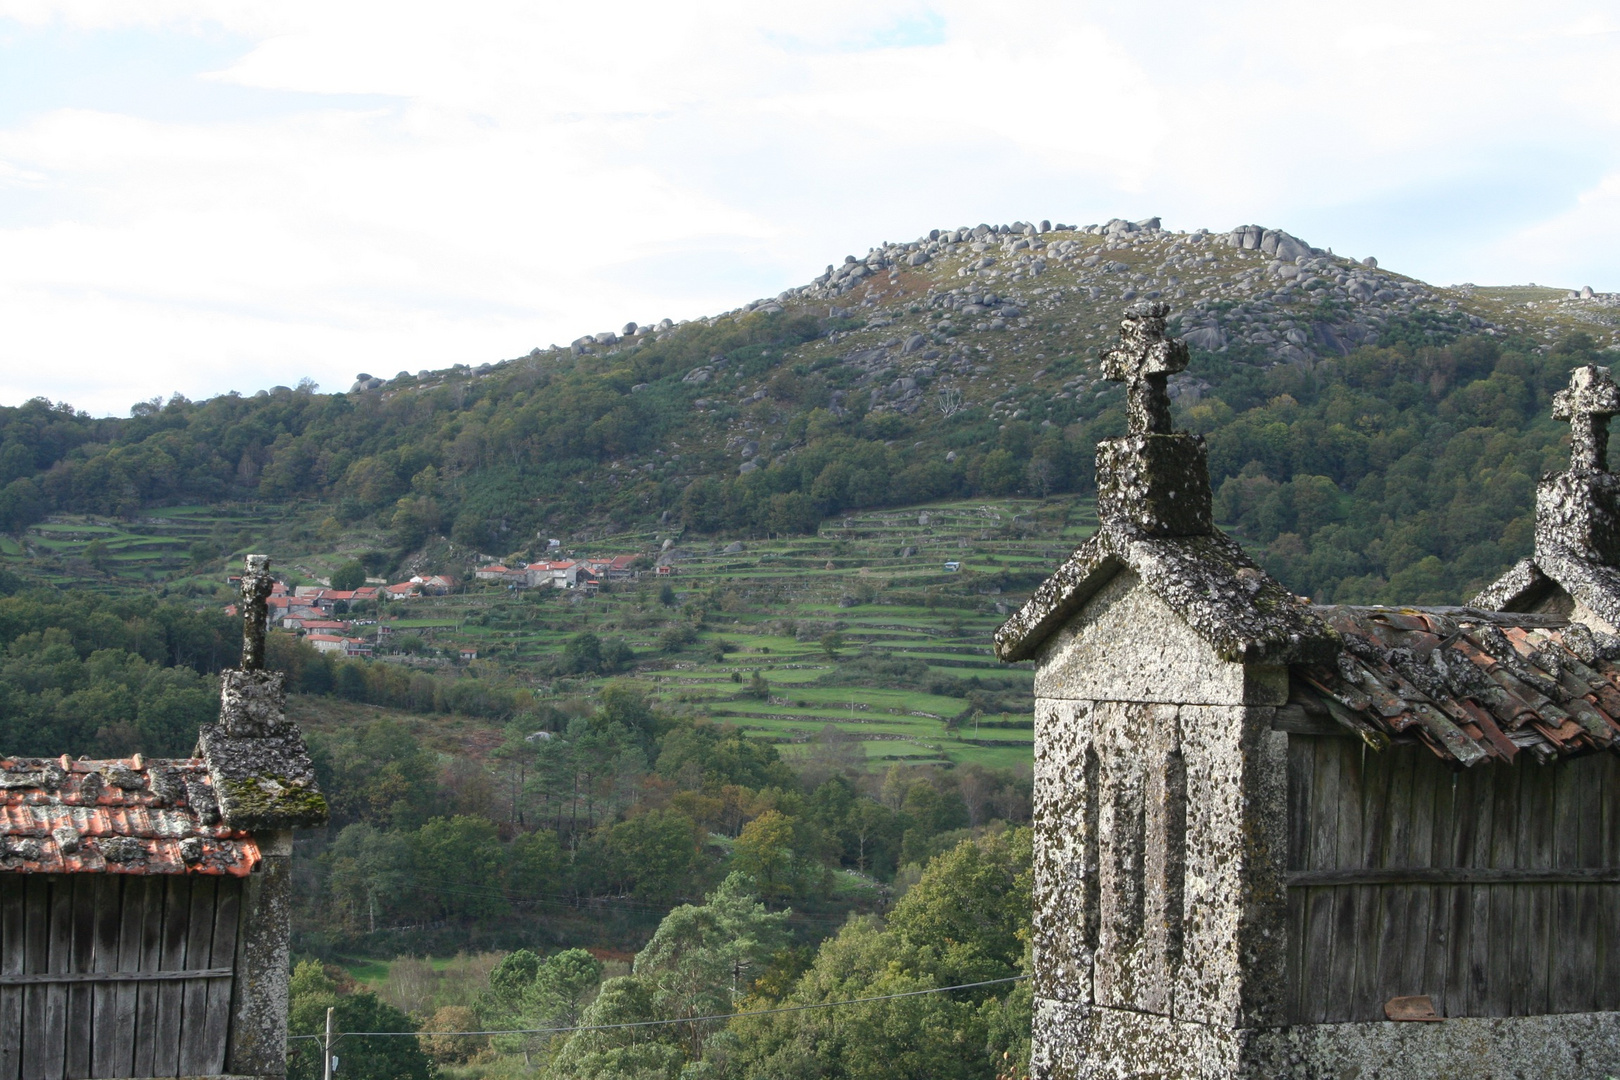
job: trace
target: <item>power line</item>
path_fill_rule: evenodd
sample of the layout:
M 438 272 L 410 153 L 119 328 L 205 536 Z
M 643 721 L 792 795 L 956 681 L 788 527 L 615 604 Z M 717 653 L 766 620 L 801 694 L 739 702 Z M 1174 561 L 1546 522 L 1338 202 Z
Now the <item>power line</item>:
M 358 1032 L 340 1033 L 333 1041 L 351 1035 L 359 1037 L 404 1036 L 414 1037 L 447 1035 L 464 1036 L 481 1036 L 527 1034 L 554 1034 L 687 1024 L 810 1010 L 855 1004 L 875 1002 L 1025 981 L 1032 976 L 1023 975 L 936 988 L 930 988 L 869 997 L 686 1018 L 654 1020 L 597 1025 L 480 1031 Z M 323 1039 L 321 1035 L 290 1035 L 289 1039 Z

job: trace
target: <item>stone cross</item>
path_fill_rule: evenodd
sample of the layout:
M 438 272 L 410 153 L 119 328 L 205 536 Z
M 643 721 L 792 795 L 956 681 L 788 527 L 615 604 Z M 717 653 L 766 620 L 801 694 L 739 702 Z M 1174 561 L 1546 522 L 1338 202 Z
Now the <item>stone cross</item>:
M 1135 434 L 1171 434 L 1170 404 L 1166 386 L 1169 374 L 1186 370 L 1189 352 L 1182 341 L 1163 337 L 1169 304 L 1153 302 L 1138 304 L 1127 310 L 1120 327 L 1120 346 L 1102 353 L 1101 360 L 1105 378 L 1126 383 L 1129 432 Z
M 1614 382 L 1608 368 L 1590 365 L 1573 369 L 1568 388 L 1555 394 L 1553 400 L 1553 417 L 1570 422 L 1572 431 L 1571 472 L 1607 472 L 1608 419 L 1620 412 L 1620 390 Z
M 269 572 L 270 559 L 265 555 L 247 555 L 246 568 L 241 579 L 241 606 L 244 623 L 240 669 L 244 671 L 263 671 L 265 655 L 265 640 L 268 610 L 267 600 L 272 591 L 273 579 Z

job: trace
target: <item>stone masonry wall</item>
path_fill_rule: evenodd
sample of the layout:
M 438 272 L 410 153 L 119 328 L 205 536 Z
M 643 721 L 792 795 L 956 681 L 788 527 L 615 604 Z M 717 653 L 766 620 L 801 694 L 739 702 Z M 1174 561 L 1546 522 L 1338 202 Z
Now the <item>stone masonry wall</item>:
M 1118 575 L 1044 648 L 1036 688 L 1035 1074 L 1044 1077 L 1110 1075 L 1126 1061 L 1174 1060 L 1190 1069 L 1163 1075 L 1223 1075 L 1219 1062 L 1232 1054 L 1237 1029 L 1281 1020 L 1286 934 L 1283 870 L 1286 736 L 1270 730 L 1272 710 L 1286 695 L 1286 672 L 1225 662 L 1128 570 Z M 1109 1022 L 1114 1014 L 1162 1018 L 1164 1043 L 1136 1023 Z M 1187 1022 L 1201 1031 L 1191 1040 L 1170 1033 Z M 1201 1057 L 1185 1056 L 1195 1046 L 1210 1047 Z

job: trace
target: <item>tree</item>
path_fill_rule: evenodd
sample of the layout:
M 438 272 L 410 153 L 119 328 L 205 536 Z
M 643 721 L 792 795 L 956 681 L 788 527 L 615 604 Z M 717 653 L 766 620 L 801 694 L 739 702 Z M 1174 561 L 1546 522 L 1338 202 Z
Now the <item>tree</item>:
M 419 900 L 426 910 L 451 917 L 473 919 L 501 915 L 508 909 L 502 886 L 504 858 L 494 823 L 480 816 L 458 815 L 452 818 L 433 818 L 417 831 L 413 846 L 415 850 L 414 867 Z
M 603 663 L 601 639 L 593 633 L 583 632 L 570 638 L 564 647 L 563 666 L 567 672 L 578 674 L 594 674 L 600 671 Z
M 419 1027 L 408 1015 L 369 992 L 344 993 L 315 960 L 304 960 L 295 967 L 289 987 L 289 1034 L 296 1035 L 324 1034 L 327 1008 L 332 1007 L 335 1032 L 416 1032 Z M 435 1075 L 434 1065 L 415 1038 L 346 1036 L 335 1050 L 341 1059 L 341 1075 L 347 1080 L 429 1080 Z M 321 1044 L 316 1040 L 300 1038 L 289 1042 L 288 1080 L 318 1080 L 323 1074 Z
M 579 1031 L 570 1037 L 552 1061 L 545 1075 L 553 1080 L 675 1080 L 686 1057 L 673 1026 L 632 1026 L 659 1019 L 651 986 L 634 975 L 606 979 L 597 996 L 581 1017 L 582 1024 L 604 1030 Z
M 897 904 L 886 928 L 872 917 L 854 918 L 834 937 L 822 943 L 811 966 L 781 1004 L 792 1006 L 897 994 L 1019 974 L 1028 970 L 1032 844 L 1030 829 L 1021 829 L 968 841 L 929 863 L 919 880 Z M 925 994 L 822 1009 L 739 1016 L 705 1044 L 705 1061 L 718 1075 L 742 1078 L 815 1076 L 867 1080 L 939 1078 L 943 1080 L 991 1080 L 1008 1066 L 1019 1076 L 1027 1065 L 1031 999 L 1025 982 L 944 994 Z M 778 1002 L 746 1002 L 741 1011 Z
M 697 1022 L 698 1017 L 728 1014 L 767 966 L 771 957 L 786 943 L 786 912 L 769 913 L 752 892 L 744 875 L 732 874 L 700 905 L 681 905 L 664 917 L 649 944 L 637 955 L 633 973 L 651 987 L 655 1010 L 661 1018 L 680 1020 L 688 1057 L 700 1058 L 705 1038 L 720 1025 L 715 1021 Z
M 537 1015 L 548 1025 L 567 1027 L 578 1024 L 583 1011 L 602 980 L 603 964 L 584 949 L 569 949 L 548 957 L 536 971 L 531 996 Z
M 361 588 L 366 584 L 367 574 L 365 568 L 362 563 L 357 560 L 351 560 L 338 567 L 331 575 L 331 586 L 334 590 L 353 591 Z
M 479 998 L 478 1011 L 483 1023 L 495 1028 L 530 1029 L 527 1033 L 495 1036 L 495 1047 L 509 1053 L 522 1053 L 527 1064 L 534 1052 L 544 1049 L 556 1036 L 532 1029 L 575 1026 L 602 979 L 602 963 L 582 948 L 567 950 L 543 959 L 523 948 L 507 955 L 490 974 L 488 989 Z
M 667 581 L 661 585 L 658 594 L 658 599 L 660 604 L 667 607 L 674 607 L 677 602 L 677 597 L 673 588 Z
M 829 659 L 836 659 L 839 650 L 844 646 L 845 642 L 842 634 L 836 631 L 830 631 L 820 636 L 819 644 Z
M 761 701 L 769 701 L 770 693 L 770 684 L 757 669 L 752 674 L 748 686 L 744 692 L 747 697 Z
M 606 884 L 642 900 L 662 902 L 672 899 L 688 886 L 700 857 L 696 824 L 684 814 L 671 810 L 653 810 L 608 827 L 603 838 Z
M 745 826 L 734 847 L 734 858 L 739 869 L 751 877 L 762 896 L 770 897 L 784 896 L 791 892 L 795 858 L 794 843 L 794 824 L 791 818 L 776 809 L 766 811 Z

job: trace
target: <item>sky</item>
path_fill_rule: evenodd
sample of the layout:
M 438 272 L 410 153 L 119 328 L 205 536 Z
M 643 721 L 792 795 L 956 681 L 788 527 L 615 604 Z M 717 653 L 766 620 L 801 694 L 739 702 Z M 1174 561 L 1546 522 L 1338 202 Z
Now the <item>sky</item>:
M 1620 287 L 1620 8 L 1611 1 L 1273 3 L 836 0 L 715 3 L 277 0 L 275 4 L 190 0 L 0 0 L 0 405 L 42 396 L 106 416 L 175 392 L 193 398 L 312 381 L 344 391 L 356 376 L 491 362 L 633 322 L 702 317 L 802 284 L 842 257 L 939 228 L 1042 219 L 1079 224 L 1157 215 L 1173 230 L 1261 224 L 1431 282 Z

